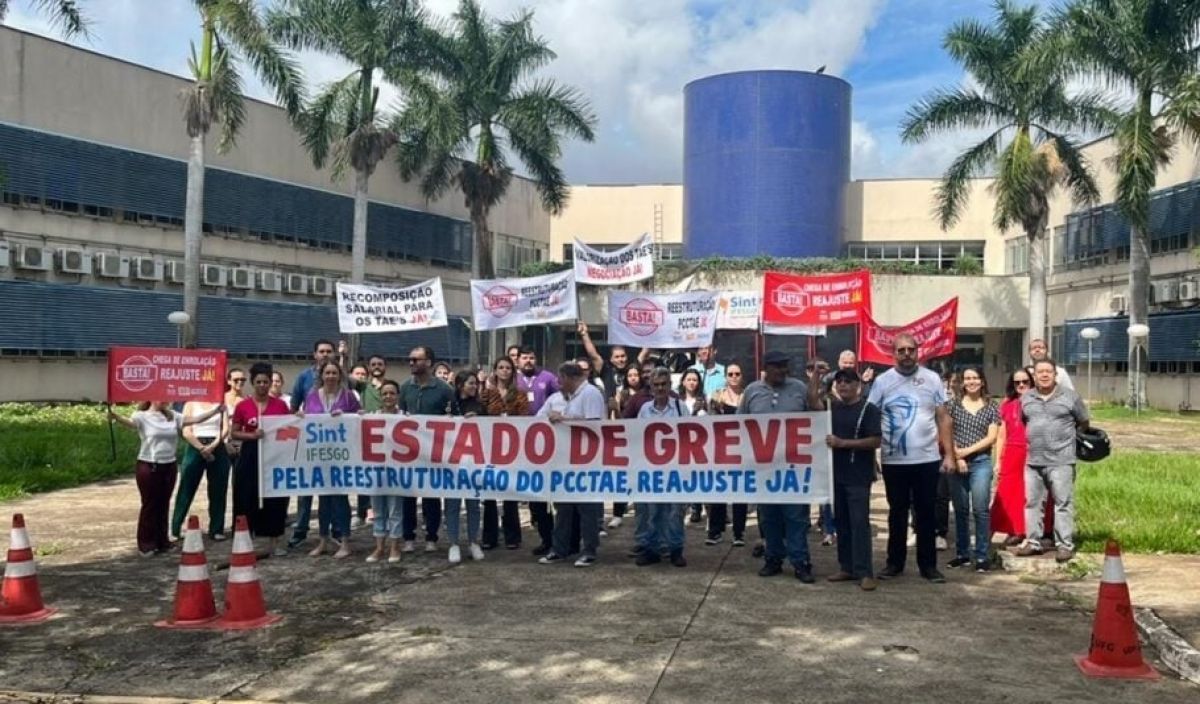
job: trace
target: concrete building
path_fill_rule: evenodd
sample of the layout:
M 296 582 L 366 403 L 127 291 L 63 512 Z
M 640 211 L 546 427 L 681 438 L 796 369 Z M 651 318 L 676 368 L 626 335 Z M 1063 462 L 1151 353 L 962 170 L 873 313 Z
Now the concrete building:
M 173 345 L 177 334 L 165 317 L 182 306 L 183 219 L 187 142 L 178 95 L 189 84 L 184 79 L 0 26 L 0 379 L 0 400 L 101 399 L 104 395 L 104 353 L 111 344 Z M 282 109 L 248 99 L 246 123 L 233 150 L 218 154 L 214 130 L 207 154 L 200 344 L 229 350 L 234 359 L 270 359 L 294 371 L 308 358 L 313 339 L 339 337 L 332 299 L 334 281 L 349 277 L 352 215 L 351 179 L 334 182 L 328 172 L 314 169 Z M 431 344 L 439 354 L 462 360 L 467 351 L 471 243 L 468 213 L 456 193 L 430 203 L 385 160 L 371 179 L 367 274 L 372 281 L 401 286 L 441 275 L 452 320 L 450 327 L 413 334 L 363 335 L 363 349 L 398 359 L 415 343 Z M 524 263 L 548 259 L 550 223 L 530 182 L 514 178 L 508 197 L 492 212 L 498 271 L 513 274 Z

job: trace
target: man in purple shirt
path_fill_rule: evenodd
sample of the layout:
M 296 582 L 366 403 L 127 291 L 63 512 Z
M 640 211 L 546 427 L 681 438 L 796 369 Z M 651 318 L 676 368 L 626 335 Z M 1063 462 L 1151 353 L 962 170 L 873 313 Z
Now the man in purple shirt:
M 528 400 L 531 414 L 536 415 L 549 397 L 560 390 L 559 383 L 556 375 L 548 370 L 537 368 L 537 354 L 533 348 L 526 346 L 520 349 L 518 360 L 518 372 L 516 376 L 516 383 L 518 391 L 526 395 Z

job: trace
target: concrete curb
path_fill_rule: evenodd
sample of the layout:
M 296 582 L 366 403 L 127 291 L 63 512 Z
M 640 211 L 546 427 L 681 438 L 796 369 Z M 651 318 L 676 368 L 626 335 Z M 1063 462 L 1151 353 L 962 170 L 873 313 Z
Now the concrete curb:
M 1191 645 L 1158 616 L 1151 608 L 1135 607 L 1135 621 L 1143 638 L 1156 649 L 1163 664 L 1181 678 L 1200 685 L 1200 651 Z

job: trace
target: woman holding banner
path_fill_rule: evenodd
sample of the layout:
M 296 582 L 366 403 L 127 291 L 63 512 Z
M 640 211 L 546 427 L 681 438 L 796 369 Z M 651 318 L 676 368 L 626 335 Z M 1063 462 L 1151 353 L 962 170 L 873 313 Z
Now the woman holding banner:
M 725 368 L 726 385 L 714 393 L 709 400 L 708 407 L 710 413 L 724 415 L 736 415 L 746 384 L 743 367 L 739 363 L 731 362 Z M 723 538 L 727 520 L 727 505 L 723 503 L 708 505 L 709 520 L 707 537 L 705 544 L 710 546 L 719 544 Z M 733 546 L 740 547 L 745 545 L 744 532 L 747 521 L 748 505 L 743 503 L 733 503 Z
M 450 543 L 448 561 L 452 564 L 459 564 L 462 559 L 461 549 L 459 545 L 460 527 L 460 509 L 465 502 L 467 525 L 468 550 L 473 560 L 484 560 L 484 553 L 479 543 L 480 527 L 480 499 L 445 498 L 444 502 L 446 534 Z M 487 415 L 487 410 L 479 398 L 479 386 L 475 374 L 470 371 L 460 371 L 454 376 L 453 383 L 455 392 L 451 407 L 451 416 L 474 417 Z
M 141 499 L 137 530 L 138 552 L 143 558 L 168 551 L 172 546 L 168 533 L 168 521 L 170 497 L 177 477 L 177 444 L 179 432 L 183 427 L 206 421 L 221 413 L 224 406 L 216 405 L 206 413 L 188 420 L 172 411 L 168 402 L 145 403 L 128 419 L 108 409 L 108 418 L 138 432 L 140 443 L 136 466 L 136 481 Z
M 516 367 L 511 358 L 507 356 L 497 359 L 493 366 L 493 372 L 481 394 L 481 400 L 486 410 L 486 415 L 497 416 L 526 416 L 530 414 L 528 397 L 517 389 L 515 381 Z M 498 542 L 500 523 L 503 529 L 506 549 L 517 550 L 522 543 L 518 501 L 502 501 L 503 518 L 498 518 L 496 500 L 486 500 L 483 504 L 482 548 L 486 550 L 494 548 Z
M 259 362 L 251 366 L 249 373 L 252 386 L 252 395 L 238 403 L 234 411 L 231 423 L 233 439 L 240 441 L 242 446 L 234 471 L 234 516 L 243 515 L 247 517 L 252 535 L 269 538 L 269 548 L 275 556 L 287 555 L 286 547 L 278 543 L 284 531 L 288 504 L 287 497 L 262 499 L 260 509 L 258 440 L 264 435 L 259 423 L 261 416 L 288 415 L 290 410 L 282 400 L 271 396 L 269 392 L 272 378 L 272 368 L 270 364 Z
M 174 540 L 179 538 L 184 519 L 190 509 L 202 477 L 207 477 L 208 511 L 209 515 L 208 532 L 211 539 L 218 541 L 224 540 L 226 500 L 231 465 L 225 445 L 229 437 L 229 418 L 223 415 L 211 416 L 207 420 L 188 425 L 183 429 L 183 437 L 186 443 L 179 485 L 171 520 L 171 534 Z M 184 405 L 182 414 L 185 420 L 191 420 L 211 413 L 212 409 L 223 409 L 222 404 L 199 401 L 191 401 Z
M 298 415 L 312 414 L 336 416 L 345 413 L 358 413 L 361 407 L 357 395 L 345 385 L 342 369 L 337 362 L 327 361 L 318 370 L 321 384 L 308 393 Z M 309 555 L 316 558 L 325 552 L 327 537 L 339 543 L 338 549 L 334 555 L 335 559 L 344 559 L 351 554 L 349 543 L 350 535 L 350 504 L 348 495 L 319 495 L 318 508 L 319 542 Z
M 402 519 L 403 496 L 397 495 L 375 495 L 370 498 L 374 517 L 373 534 L 375 541 L 375 549 L 365 560 L 369 563 L 378 562 L 384 555 L 385 541 L 390 549 L 387 560 L 390 564 L 401 561 Z M 379 386 L 380 408 L 376 413 L 385 414 L 399 414 L 399 384 L 391 380 L 384 380 Z

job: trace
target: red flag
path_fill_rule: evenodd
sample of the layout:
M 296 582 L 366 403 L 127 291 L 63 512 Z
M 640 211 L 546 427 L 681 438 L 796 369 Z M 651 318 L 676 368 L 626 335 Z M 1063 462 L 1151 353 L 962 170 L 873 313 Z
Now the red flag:
M 865 313 L 859 328 L 860 362 L 887 364 L 894 363 L 893 342 L 896 336 L 902 333 L 912 334 L 918 342 L 920 360 L 932 359 L 953 353 L 956 341 L 958 297 L 955 297 L 928 314 L 904 326 L 894 327 L 880 326 Z
M 764 275 L 764 292 L 762 306 L 762 323 L 775 326 L 810 326 L 852 324 L 871 311 L 871 282 L 869 269 L 845 273 L 802 275 L 768 271 Z
M 292 426 L 279 428 L 276 432 L 275 441 L 298 440 L 300 436 L 300 431 L 298 427 Z

